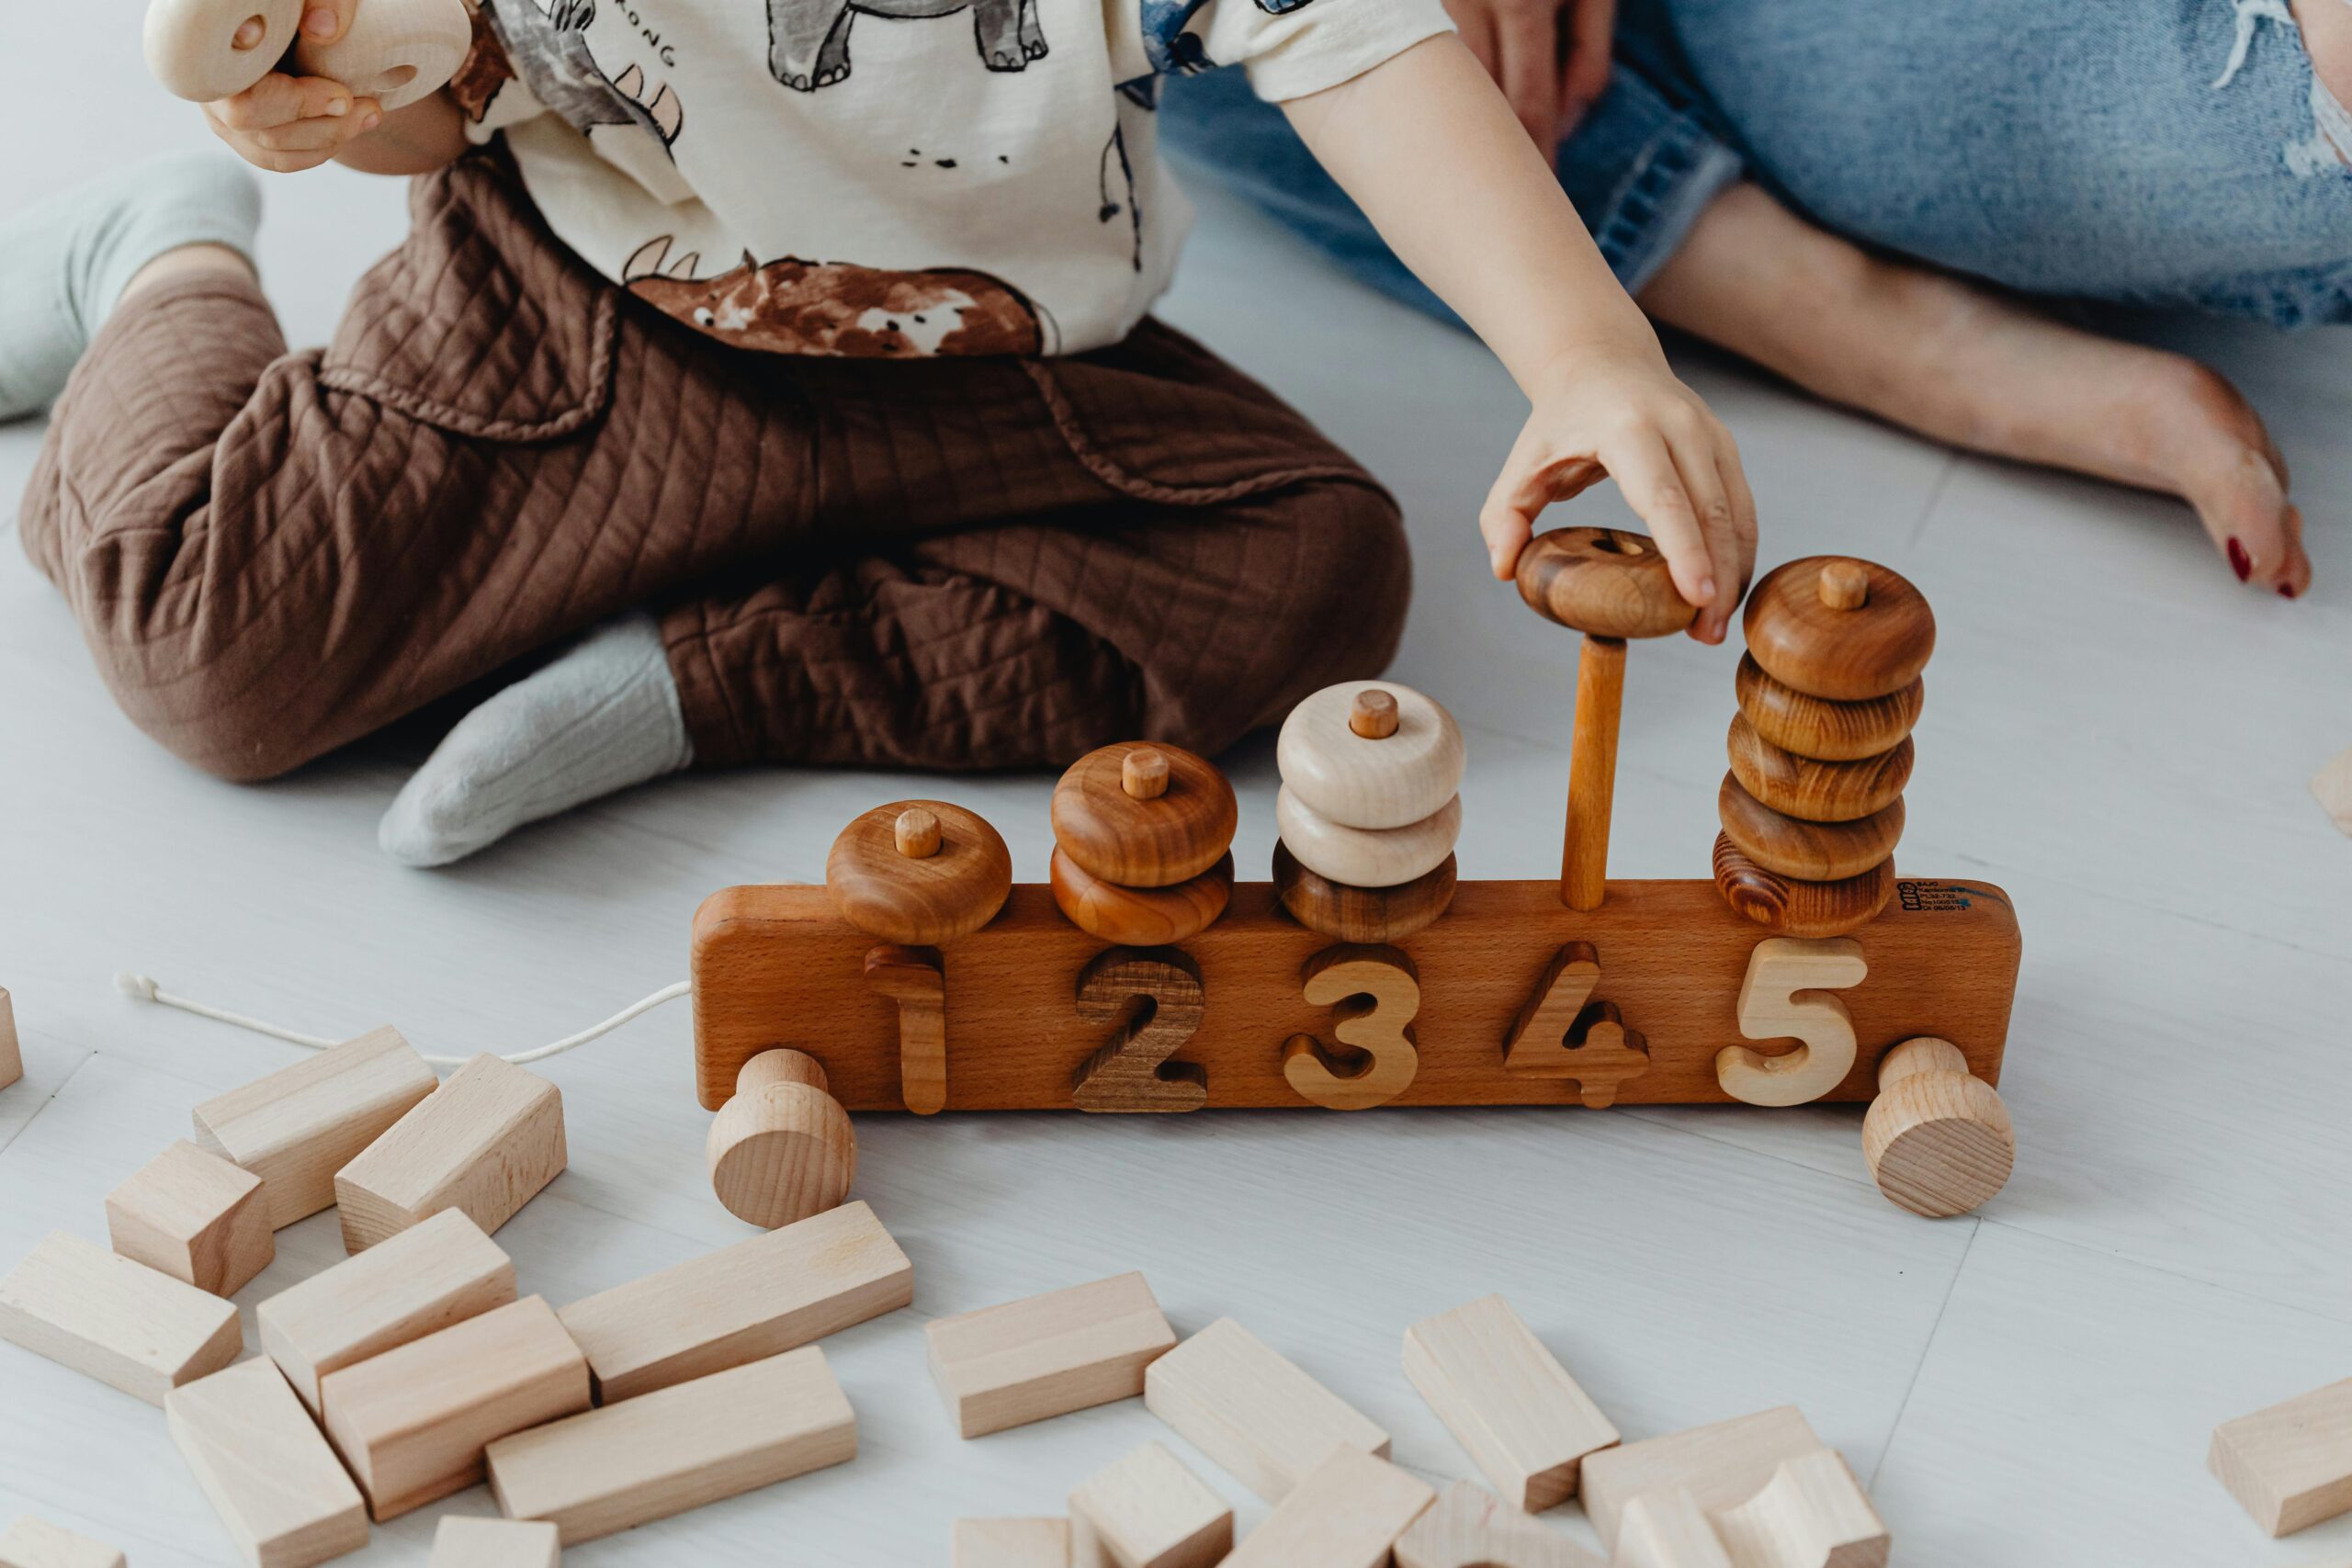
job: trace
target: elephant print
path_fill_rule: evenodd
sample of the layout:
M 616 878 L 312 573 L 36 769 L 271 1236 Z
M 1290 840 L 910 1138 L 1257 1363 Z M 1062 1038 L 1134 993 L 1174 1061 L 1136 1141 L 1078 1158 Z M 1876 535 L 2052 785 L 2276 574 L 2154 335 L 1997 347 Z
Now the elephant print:
M 1022 293 L 986 273 L 958 268 L 899 271 L 788 257 L 763 264 L 747 254 L 737 267 L 709 279 L 697 278 L 698 254 L 669 261 L 673 238 L 665 235 L 642 245 L 623 268 L 628 291 L 688 326 L 731 346 L 778 353 L 850 357 L 904 359 L 953 355 L 1036 355 L 1048 351 L 1041 311 Z
M 1036 16 L 1038 0 L 768 0 L 771 73 L 780 84 L 796 90 L 813 91 L 845 79 L 851 69 L 849 44 L 853 20 L 860 13 L 898 19 L 925 19 L 947 17 L 967 9 L 971 10 L 978 55 L 989 71 L 1019 72 L 1049 51 Z

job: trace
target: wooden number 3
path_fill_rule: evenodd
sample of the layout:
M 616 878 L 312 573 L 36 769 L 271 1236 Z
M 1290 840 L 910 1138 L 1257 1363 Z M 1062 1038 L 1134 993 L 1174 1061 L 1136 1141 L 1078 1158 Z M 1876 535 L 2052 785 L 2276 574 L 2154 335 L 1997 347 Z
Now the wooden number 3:
M 1408 1089 L 1418 1071 L 1418 1050 L 1411 1026 L 1421 998 L 1417 971 L 1407 953 L 1389 946 L 1340 946 L 1317 954 L 1306 967 L 1303 990 L 1307 1002 L 1336 1008 L 1333 1034 L 1348 1052 L 1331 1053 L 1311 1034 L 1293 1035 L 1284 1046 L 1283 1073 L 1291 1087 L 1308 1101 L 1331 1109 L 1360 1110 L 1385 1103 Z
M 1207 1100 L 1207 1071 L 1200 1065 L 1168 1061 L 1199 1030 L 1205 1010 L 1205 992 L 1198 966 L 1182 952 L 1165 949 L 1114 949 L 1097 955 L 1080 975 L 1076 995 L 1077 1010 L 1089 1022 L 1122 1025 L 1116 1037 L 1080 1066 L 1074 1080 L 1073 1101 L 1080 1110 L 1100 1112 L 1181 1112 L 1200 1109 Z
M 1792 1106 L 1815 1100 L 1837 1087 L 1854 1067 L 1858 1040 L 1849 1009 L 1831 990 L 1859 986 L 1868 974 L 1861 944 L 1851 939 L 1810 940 L 1769 937 L 1754 947 L 1738 1000 L 1740 1032 L 1750 1040 L 1765 1041 L 1792 1037 L 1803 1043 L 1795 1051 L 1768 1057 L 1745 1045 L 1727 1046 L 1716 1055 L 1717 1081 L 1736 1100 L 1764 1106 Z

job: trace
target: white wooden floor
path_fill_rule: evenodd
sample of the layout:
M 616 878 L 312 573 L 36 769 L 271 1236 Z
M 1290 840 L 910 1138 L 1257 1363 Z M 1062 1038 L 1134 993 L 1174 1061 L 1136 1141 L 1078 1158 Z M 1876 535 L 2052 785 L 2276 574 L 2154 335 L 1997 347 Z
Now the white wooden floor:
M 923 1372 L 920 1320 L 1133 1267 L 1146 1271 L 1181 1332 L 1229 1312 L 1394 1431 L 1397 1459 L 1433 1479 L 1468 1474 L 1466 1460 L 1399 1376 L 1399 1334 L 1417 1316 L 1502 1290 L 1633 1438 L 1796 1401 L 1872 1486 L 1906 1564 L 1950 1568 L 2289 1563 L 2352 1551 L 2352 1519 L 2269 1544 L 2201 1470 L 2213 1423 L 2352 1372 L 2351 852 L 2303 790 L 2306 776 L 2352 737 L 2351 373 L 2343 332 L 2291 341 L 2193 329 L 2271 416 L 2311 515 L 2317 591 L 2297 605 L 2234 587 L 2183 511 L 2164 502 L 1954 456 L 1819 407 L 1696 353 L 1680 360 L 1741 438 L 1766 517 L 1766 562 L 1824 548 L 1871 554 L 1917 581 L 1940 616 L 1904 863 L 2001 881 L 2029 935 L 2005 1089 L 2022 1142 L 2016 1182 L 1978 1218 L 1932 1224 L 1894 1211 L 1867 1181 L 1853 1111 L 1199 1116 L 1167 1124 L 1057 1118 L 866 1119 L 859 1186 L 917 1260 L 917 1307 L 828 1343 L 863 1428 L 857 1463 L 574 1551 L 576 1563 L 943 1563 L 955 1516 L 1058 1511 L 1069 1487 L 1157 1425 L 1136 1403 L 964 1444 L 954 1438 Z M 287 1048 L 118 998 L 117 968 L 323 1034 L 395 1022 L 426 1051 L 513 1050 L 560 1035 L 683 974 L 689 917 L 706 893 L 738 881 L 816 878 L 838 825 L 880 798 L 937 791 L 989 813 L 1030 877 L 1045 870 L 1048 782 L 749 773 L 667 783 L 534 831 L 453 873 L 403 872 L 377 854 L 374 822 L 429 737 L 386 739 L 265 789 L 196 777 L 130 730 L 95 681 L 68 615 L 12 543 L 0 549 L 0 983 L 14 991 L 29 1074 L 0 1097 L 0 1269 L 58 1226 L 102 1239 L 102 1194 L 186 1126 L 193 1101 L 287 1062 Z M 1211 210 L 1169 313 L 1301 402 L 1396 489 L 1413 519 L 1420 591 L 1396 676 L 1451 703 L 1470 731 L 1464 875 L 1541 874 L 1558 829 L 1572 649 L 1486 577 L 1471 516 L 1520 418 L 1517 395 L 1475 345 L 1331 279 L 1281 238 L 1223 207 Z M 743 1236 L 707 1187 L 682 1008 L 549 1065 L 570 1112 L 572 1168 L 501 1234 L 530 1290 L 560 1303 Z M 151 1406 L 0 1346 L 0 1519 L 27 1509 L 124 1546 L 138 1568 L 235 1561 Z M 1 106 L 0 214 L 149 147 L 201 134 L 137 73 L 130 0 L 12 17 L 21 71 Z M 1613 869 L 1631 875 L 1705 874 L 1735 653 L 1676 643 L 1634 660 Z M 354 276 L 400 231 L 401 190 L 334 172 L 276 186 L 265 260 L 297 342 L 321 339 Z M 278 1262 L 239 1298 L 245 1307 L 341 1256 L 332 1215 L 280 1234 Z M 1273 837 L 1271 748 L 1232 759 L 1244 800 L 1241 860 L 1262 866 Z M 379 1531 L 364 1562 L 421 1562 L 436 1508 Z M 41 432 L 0 428 L 0 491 L 12 510 Z M 1202 1461 L 1249 1527 L 1264 1509 Z M 1569 509 L 1589 521 L 1623 516 L 1612 491 Z

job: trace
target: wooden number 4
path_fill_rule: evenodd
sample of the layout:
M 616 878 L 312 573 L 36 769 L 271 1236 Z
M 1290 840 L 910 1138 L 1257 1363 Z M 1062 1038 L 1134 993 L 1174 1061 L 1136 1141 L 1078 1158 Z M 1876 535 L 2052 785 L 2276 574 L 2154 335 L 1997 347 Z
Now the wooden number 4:
M 1103 952 L 1088 964 L 1078 982 L 1076 1002 L 1080 1017 L 1091 1022 L 1121 1025 L 1117 1037 L 1082 1063 L 1074 1078 L 1073 1101 L 1080 1110 L 1100 1112 L 1181 1112 L 1200 1109 L 1207 1100 L 1207 1075 L 1204 1066 L 1169 1061 L 1199 1030 L 1205 1010 L 1205 993 L 1199 969 L 1192 959 L 1175 949 L 1121 949 Z
M 1411 1025 L 1421 998 L 1417 971 L 1408 954 L 1391 946 L 1350 946 L 1330 948 L 1309 961 L 1304 975 L 1303 994 L 1309 1003 L 1335 1008 L 1334 1036 L 1348 1051 L 1329 1052 L 1312 1034 L 1296 1034 L 1285 1042 L 1283 1075 L 1293 1089 L 1309 1101 L 1330 1109 L 1359 1110 L 1384 1104 L 1408 1089 L 1418 1072 L 1418 1051 Z
M 1597 953 L 1591 944 L 1577 941 L 1563 947 L 1550 963 L 1534 993 L 1515 1021 L 1506 1043 L 1505 1071 L 1521 1076 L 1577 1081 L 1583 1104 L 1595 1109 L 1613 1105 L 1623 1084 L 1647 1073 L 1650 1062 L 1643 1036 L 1626 1028 L 1615 1005 L 1589 1000 L 1601 975 Z
M 1868 974 L 1861 943 L 1849 938 L 1815 940 L 1769 937 L 1753 949 L 1738 1001 L 1739 1030 L 1750 1040 L 1796 1039 L 1802 1043 L 1796 1050 L 1769 1057 L 1743 1045 L 1727 1046 L 1716 1055 L 1717 1079 L 1724 1091 L 1743 1102 L 1767 1106 L 1792 1106 L 1815 1100 L 1837 1087 L 1853 1070 L 1858 1041 L 1849 1009 L 1832 991 L 1860 985 Z

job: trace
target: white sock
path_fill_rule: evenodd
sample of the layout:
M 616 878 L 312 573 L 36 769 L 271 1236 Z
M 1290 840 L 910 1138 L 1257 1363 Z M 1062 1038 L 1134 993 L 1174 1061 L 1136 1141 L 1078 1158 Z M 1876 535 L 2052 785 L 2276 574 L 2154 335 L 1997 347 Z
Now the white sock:
M 457 725 L 398 795 L 379 825 L 379 845 L 395 861 L 416 866 L 445 865 L 476 852 L 519 827 L 687 766 L 693 756 L 673 674 L 653 617 L 639 612 L 607 623 L 548 665 L 483 703 Z
M 53 400 L 132 277 L 151 261 L 170 251 L 198 243 L 220 244 L 252 258 L 260 218 L 260 191 L 251 170 L 225 152 L 175 153 L 149 160 L 61 195 L 0 222 L 0 421 L 25 417 Z

